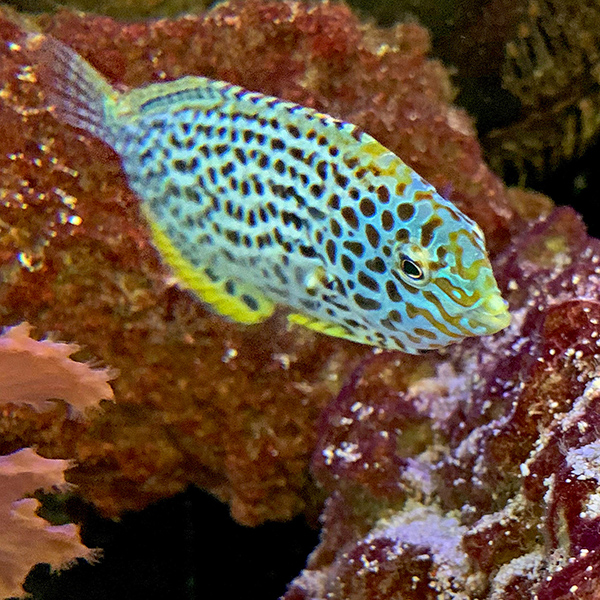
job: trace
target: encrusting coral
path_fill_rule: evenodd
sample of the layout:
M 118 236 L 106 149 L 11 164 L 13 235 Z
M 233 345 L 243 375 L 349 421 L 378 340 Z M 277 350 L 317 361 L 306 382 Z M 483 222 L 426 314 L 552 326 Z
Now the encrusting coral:
M 150 243 L 148 229 L 138 212 L 138 200 L 127 187 L 117 157 L 103 144 L 55 121 L 47 111 L 23 31 L 34 26 L 6 13 L 0 23 L 1 120 L 3 124 L 0 159 L 3 174 L 0 193 L 1 316 L 5 325 L 27 320 L 40 332 L 82 344 L 81 358 L 96 357 L 120 373 L 114 382 L 115 400 L 76 437 L 57 434 L 39 447 L 48 455 L 64 448 L 63 438 L 74 440 L 65 456 L 79 460 L 67 477 L 106 514 L 115 515 L 178 491 L 192 482 L 228 501 L 235 519 L 251 525 L 267 519 L 287 519 L 317 501 L 306 467 L 317 437 L 313 425 L 321 409 L 337 394 L 345 378 L 371 349 L 299 329 L 287 330 L 281 313 L 259 327 L 238 326 L 216 316 L 173 282 Z M 386 31 L 363 24 L 344 5 L 254 1 L 223 3 L 205 15 L 124 25 L 109 18 L 64 12 L 37 18 L 35 26 L 74 47 L 115 84 L 133 86 L 190 73 L 223 79 L 301 103 L 359 124 L 399 155 L 483 226 L 491 253 L 496 254 L 527 221 L 550 208 L 547 201 L 531 195 L 508 192 L 484 164 L 471 122 L 465 113 L 450 104 L 452 92 L 447 73 L 439 63 L 428 58 L 428 33 L 415 24 L 403 24 Z

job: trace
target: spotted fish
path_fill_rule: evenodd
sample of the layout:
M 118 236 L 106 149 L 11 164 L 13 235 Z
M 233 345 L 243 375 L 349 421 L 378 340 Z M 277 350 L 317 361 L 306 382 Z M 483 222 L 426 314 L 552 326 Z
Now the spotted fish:
M 242 323 L 257 323 L 268 317 L 279 303 L 292 309 L 289 320 L 327 334 L 407 353 L 442 347 L 470 336 L 492 334 L 507 326 L 511 318 L 493 275 L 480 228 L 393 153 L 352 124 L 284 100 L 226 83 L 192 75 L 119 93 L 75 51 L 49 36 L 35 35 L 28 41 L 40 54 L 44 75 L 40 76 L 56 118 L 102 139 L 119 154 L 130 186 L 141 198 L 142 210 L 151 228 L 154 244 L 182 284 L 222 314 Z

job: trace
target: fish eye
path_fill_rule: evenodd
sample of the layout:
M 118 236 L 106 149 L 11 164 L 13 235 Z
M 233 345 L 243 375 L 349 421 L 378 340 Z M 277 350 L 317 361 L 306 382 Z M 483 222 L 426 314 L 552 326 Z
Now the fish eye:
M 419 281 L 424 279 L 424 272 L 420 265 L 405 254 L 400 257 L 400 267 L 403 274 L 408 278 L 415 281 Z
M 423 248 L 416 244 L 407 243 L 403 243 L 396 248 L 397 264 L 397 272 L 399 277 L 407 284 L 417 287 L 423 287 L 428 283 L 430 278 L 429 261 L 429 256 L 427 249 Z

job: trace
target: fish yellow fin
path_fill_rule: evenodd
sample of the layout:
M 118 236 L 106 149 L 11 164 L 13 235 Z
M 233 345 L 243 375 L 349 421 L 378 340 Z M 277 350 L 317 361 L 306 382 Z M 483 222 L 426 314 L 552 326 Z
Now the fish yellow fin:
M 183 285 L 196 293 L 200 299 L 209 304 L 219 313 L 241 323 L 251 324 L 261 322 L 272 314 L 276 304 L 264 296 L 254 286 L 226 277 L 219 277 L 208 268 L 196 267 L 190 263 L 172 243 L 166 234 L 154 223 L 150 221 L 154 245 L 155 244 L 164 260 L 173 270 L 175 275 Z
M 328 322 L 302 314 L 297 313 L 293 313 L 288 316 L 288 321 L 292 323 L 301 325 L 315 331 L 335 337 L 347 339 L 355 342 L 366 343 L 357 337 L 349 330 L 340 325 Z

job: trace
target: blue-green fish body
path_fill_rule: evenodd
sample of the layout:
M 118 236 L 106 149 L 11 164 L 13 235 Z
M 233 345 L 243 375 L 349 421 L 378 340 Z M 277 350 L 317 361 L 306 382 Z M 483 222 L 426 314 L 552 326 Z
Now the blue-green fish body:
M 151 226 L 155 245 L 183 283 L 222 314 L 244 323 L 256 323 L 268 317 L 279 303 L 292 308 L 291 320 L 328 334 L 380 347 L 411 352 L 445 346 L 468 336 L 491 334 L 509 325 L 510 317 L 493 275 L 480 228 L 388 149 L 353 125 L 304 107 L 220 81 L 190 76 L 119 93 L 76 53 L 53 38 L 37 36 L 32 39 L 42 51 L 49 99 L 57 118 L 101 138 L 119 154 L 131 188 L 140 196 L 144 213 Z

